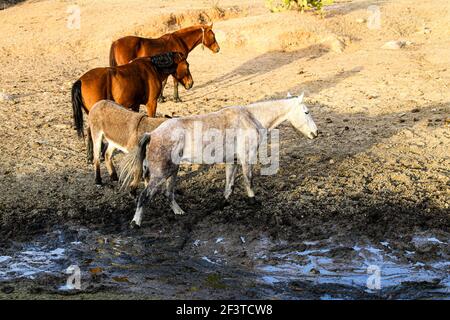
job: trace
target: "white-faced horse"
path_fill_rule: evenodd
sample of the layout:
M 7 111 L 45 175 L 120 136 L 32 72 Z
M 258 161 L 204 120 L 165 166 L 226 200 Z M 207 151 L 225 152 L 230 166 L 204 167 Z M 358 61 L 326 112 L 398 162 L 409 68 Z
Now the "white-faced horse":
M 318 131 L 308 109 L 303 103 L 303 93 L 302 96 L 256 103 L 246 106 L 238 106 L 228 107 L 216 112 L 167 120 L 151 133 L 145 133 L 139 143 L 138 148 L 129 154 L 125 160 L 120 179 L 124 186 L 130 186 L 136 189 L 143 175 L 146 187 L 140 194 L 135 215 L 131 223 L 132 227 L 141 225 L 144 205 L 166 182 L 166 195 L 169 199 L 172 210 L 176 214 L 185 214 L 175 201 L 174 190 L 177 174 L 180 162 L 198 163 L 205 164 L 203 150 L 211 145 L 211 136 L 226 138 L 220 140 L 220 144 L 215 144 L 213 163 L 226 163 L 226 185 L 224 195 L 227 200 L 231 194 L 238 163 L 242 166 L 244 182 L 249 198 L 253 201 L 255 196 L 252 186 L 252 167 L 260 143 L 262 139 L 261 134 L 264 130 L 269 131 L 275 128 L 286 120 L 290 122 L 296 130 L 311 139 L 317 137 Z M 199 126 L 204 136 L 198 136 Z M 233 138 L 228 139 L 231 131 Z M 144 161 L 146 165 L 144 170 Z

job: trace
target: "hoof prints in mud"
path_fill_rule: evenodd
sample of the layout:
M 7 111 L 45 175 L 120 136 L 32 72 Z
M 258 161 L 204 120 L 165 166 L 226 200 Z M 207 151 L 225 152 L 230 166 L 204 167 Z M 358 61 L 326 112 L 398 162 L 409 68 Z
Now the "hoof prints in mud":
M 226 224 L 251 231 L 268 232 L 274 239 L 297 240 L 308 240 L 328 237 L 332 234 L 352 233 L 356 236 L 365 236 L 377 240 L 402 236 L 409 239 L 414 232 L 427 231 L 446 231 L 450 223 L 448 210 L 432 207 L 426 202 L 416 205 L 402 203 L 393 199 L 378 203 L 371 199 L 372 195 L 360 194 L 357 208 L 347 206 L 352 200 L 345 197 L 340 199 L 330 198 L 321 199 L 320 202 L 288 202 L 280 207 L 264 194 L 270 192 L 261 188 L 262 206 L 255 206 L 248 204 L 245 197 L 236 197 L 228 206 L 211 204 L 222 204 L 222 197 L 218 189 L 206 191 L 211 198 L 201 199 L 189 194 L 178 196 L 179 202 L 186 210 L 187 214 L 181 217 L 174 215 L 169 209 L 163 196 L 157 197 L 147 208 L 142 228 L 150 230 L 161 230 L 168 234 L 174 234 L 176 229 L 179 236 L 190 237 L 189 233 L 200 225 L 209 226 L 213 231 L 217 224 Z M 0 233 L 0 240 L 26 240 L 32 236 L 45 233 L 55 225 L 64 224 L 67 220 L 84 226 L 109 232 L 120 232 L 129 231 L 129 225 L 135 210 L 135 204 L 131 199 L 123 198 L 116 206 L 106 205 L 94 208 L 81 207 L 62 213 L 53 209 L 37 209 L 19 212 L 3 217 Z

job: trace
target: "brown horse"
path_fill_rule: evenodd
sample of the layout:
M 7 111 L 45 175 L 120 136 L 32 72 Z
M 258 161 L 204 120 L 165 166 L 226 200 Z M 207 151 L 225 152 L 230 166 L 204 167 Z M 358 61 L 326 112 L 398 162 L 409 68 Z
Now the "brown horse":
M 176 78 L 188 89 L 192 88 L 193 82 L 189 69 L 189 65 L 182 54 L 178 53 L 169 53 L 152 57 L 139 58 L 126 65 L 114 67 L 96 68 L 89 71 L 79 78 L 74 84 L 72 88 L 72 102 L 74 123 L 79 135 L 83 137 L 83 123 L 82 108 L 88 113 L 94 104 L 98 101 L 106 99 L 112 100 L 128 109 L 135 111 L 139 111 L 140 104 L 145 104 L 147 108 L 147 114 L 151 117 L 155 116 L 157 104 L 157 98 L 161 92 L 163 78 L 170 74 Z
M 215 53 L 219 52 L 220 48 L 216 41 L 214 32 L 212 30 L 212 24 L 210 25 L 199 25 L 181 29 L 175 32 L 166 34 L 160 37 L 155 39 L 132 36 L 123 37 L 113 42 L 110 51 L 110 66 L 114 66 L 126 64 L 138 57 L 150 56 L 170 51 L 174 51 L 182 53 L 187 57 L 190 51 L 200 44 L 205 46 Z M 178 80 L 174 76 L 174 98 L 176 102 L 180 101 L 178 93 Z M 165 101 L 162 90 L 160 100 Z M 166 82 L 166 79 L 163 84 L 163 90 Z
M 83 117 L 82 108 L 88 113 L 94 104 L 98 101 L 106 99 L 114 101 L 128 109 L 135 111 L 139 111 L 140 104 L 145 104 L 147 108 L 147 113 L 149 117 L 154 117 L 156 113 L 157 99 L 161 92 L 163 80 L 170 74 L 184 85 L 185 89 L 190 89 L 193 84 L 193 80 L 189 70 L 189 66 L 183 54 L 176 52 L 170 52 L 161 55 L 135 59 L 130 63 L 122 66 L 92 69 L 86 73 L 75 82 L 72 88 L 72 101 L 73 115 L 75 127 L 80 137 L 84 137 L 83 126 Z M 92 161 L 92 142 L 89 132 L 87 152 L 89 161 Z

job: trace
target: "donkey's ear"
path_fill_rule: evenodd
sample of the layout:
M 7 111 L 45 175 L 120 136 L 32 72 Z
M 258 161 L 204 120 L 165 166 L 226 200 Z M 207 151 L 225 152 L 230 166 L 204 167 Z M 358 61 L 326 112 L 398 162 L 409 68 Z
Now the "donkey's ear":
M 302 92 L 300 96 L 298 96 L 299 101 L 302 102 L 304 97 L 304 92 Z
M 292 96 L 290 92 L 287 93 L 287 98 L 291 98 Z

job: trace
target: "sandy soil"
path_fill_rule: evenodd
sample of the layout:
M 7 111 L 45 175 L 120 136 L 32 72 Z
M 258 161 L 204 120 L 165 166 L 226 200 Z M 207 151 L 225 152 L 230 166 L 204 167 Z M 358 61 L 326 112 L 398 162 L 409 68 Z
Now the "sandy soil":
M 321 132 L 320 138 L 311 142 L 299 137 L 289 125 L 281 126 L 281 163 L 278 175 L 255 177 L 256 192 L 263 205 L 255 208 L 246 204 L 243 189 L 239 186 L 228 208 L 215 208 L 224 188 L 224 170 L 223 166 L 192 168 L 183 168 L 179 185 L 179 204 L 189 215 L 175 218 L 161 196 L 151 204 L 142 229 L 135 234 L 140 239 L 167 239 L 166 246 L 181 256 L 200 254 L 189 245 L 196 239 L 212 239 L 221 233 L 238 240 L 241 234 L 255 240 L 265 235 L 274 241 L 301 242 L 335 237 L 345 240 L 363 236 L 376 242 L 389 239 L 406 248 L 415 234 L 425 232 L 437 235 L 446 244 L 449 238 L 449 185 L 450 37 L 450 4 L 447 0 L 426 1 L 338 1 L 326 10 L 323 18 L 311 13 L 286 12 L 274 14 L 265 9 L 262 1 L 219 1 L 216 7 L 211 1 L 154 1 L 134 0 L 76 1 L 81 9 L 81 30 L 66 28 L 68 1 L 25 1 L 0 11 L 0 24 L 3 35 L 0 40 L 0 209 L 0 241 L 6 248 L 12 240 L 26 240 L 53 230 L 57 226 L 75 225 L 132 236 L 127 225 L 134 212 L 134 201 L 111 182 L 102 188 L 96 188 L 92 169 L 85 160 L 85 145 L 72 128 L 70 89 L 74 80 L 93 67 L 107 65 L 111 40 L 130 34 L 153 36 L 212 18 L 221 51 L 218 55 L 198 48 L 191 53 L 189 60 L 195 84 L 190 91 L 180 90 L 182 103 L 167 102 L 158 106 L 158 113 L 181 116 L 215 111 L 222 107 L 306 92 L 306 100 Z M 378 5 L 381 11 L 381 29 L 369 29 L 367 24 L 369 5 Z M 230 247 L 229 261 L 246 265 L 246 259 L 239 256 L 237 240 Z M 410 41 L 403 48 L 394 50 L 381 48 L 387 41 Z M 448 245 L 432 253 L 448 260 Z

